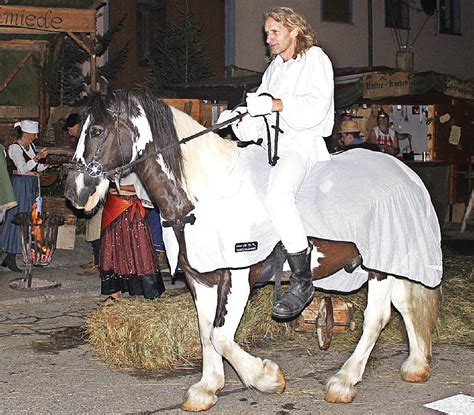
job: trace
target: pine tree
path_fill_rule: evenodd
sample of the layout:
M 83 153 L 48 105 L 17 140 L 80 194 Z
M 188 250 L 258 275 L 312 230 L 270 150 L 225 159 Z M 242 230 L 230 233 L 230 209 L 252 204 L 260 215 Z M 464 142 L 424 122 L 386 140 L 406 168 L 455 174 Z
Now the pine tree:
M 183 12 L 177 24 L 168 22 L 165 28 L 158 30 L 154 37 L 150 50 L 150 55 L 148 59 L 148 80 L 139 87 L 156 94 L 162 94 L 174 84 L 187 84 L 211 77 L 213 74 L 209 66 L 209 60 L 206 51 L 206 43 L 200 40 L 201 26 L 193 21 L 191 12 Z

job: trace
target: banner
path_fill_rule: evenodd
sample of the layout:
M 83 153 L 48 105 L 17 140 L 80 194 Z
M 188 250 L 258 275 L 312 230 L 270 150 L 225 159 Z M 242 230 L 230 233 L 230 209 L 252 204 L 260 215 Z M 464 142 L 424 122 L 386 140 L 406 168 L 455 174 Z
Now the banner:
M 449 96 L 458 98 L 474 100 L 474 83 L 472 82 L 464 81 L 456 79 L 451 79 L 447 81 L 445 91 L 444 93 Z

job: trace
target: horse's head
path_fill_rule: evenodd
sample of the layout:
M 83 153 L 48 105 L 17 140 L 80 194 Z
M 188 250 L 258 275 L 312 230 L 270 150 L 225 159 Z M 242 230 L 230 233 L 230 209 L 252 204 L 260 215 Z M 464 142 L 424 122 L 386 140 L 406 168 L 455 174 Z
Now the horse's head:
M 147 143 L 152 141 L 152 137 L 149 124 L 143 121 L 144 117 L 143 110 L 138 102 L 134 100 L 133 96 L 122 92 L 112 92 L 109 88 L 107 82 L 104 78 L 100 83 L 99 91 L 92 95 L 88 108 L 84 114 L 80 137 L 73 160 L 73 167 L 68 174 L 66 182 L 65 195 L 75 207 L 91 211 L 106 195 L 110 181 L 115 179 L 114 174 L 114 169 L 124 166 L 137 157 L 138 153 L 142 151 Z

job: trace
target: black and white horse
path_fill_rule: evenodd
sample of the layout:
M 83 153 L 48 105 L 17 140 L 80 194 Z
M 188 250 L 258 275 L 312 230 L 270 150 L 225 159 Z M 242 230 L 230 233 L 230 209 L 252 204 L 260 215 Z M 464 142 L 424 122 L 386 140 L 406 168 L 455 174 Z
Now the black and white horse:
M 268 393 L 281 393 L 285 388 L 285 378 L 276 363 L 255 357 L 240 348 L 234 339 L 252 287 L 262 274 L 274 274 L 281 257 L 276 250 L 265 260 L 251 266 L 237 269 L 230 267 L 200 273 L 188 259 L 189 246 L 185 245 L 186 219 L 200 199 L 204 197 L 210 181 L 225 174 L 235 159 L 238 149 L 235 143 L 210 132 L 184 145 L 179 146 L 177 140 L 205 129 L 187 115 L 150 96 L 120 91 L 109 91 L 107 85 L 101 84 L 101 91 L 93 97 L 83 119 L 82 130 L 74 158 L 75 169 L 70 171 L 67 178 L 65 195 L 76 207 L 90 211 L 104 198 L 118 168 L 142 157 L 146 158 L 133 166 L 153 201 L 159 207 L 163 220 L 171 223 L 179 250 L 178 264 L 185 272 L 197 309 L 203 357 L 202 378 L 188 389 L 182 408 L 189 411 L 207 410 L 217 403 L 217 393 L 224 385 L 223 357 L 233 366 L 245 385 Z M 340 370 L 327 381 L 325 399 L 330 402 L 350 403 L 356 394 L 354 385 L 362 379 L 367 360 L 381 331 L 390 320 L 391 303 L 399 310 L 404 320 L 409 342 L 409 354 L 401 368 L 401 379 L 411 382 L 422 382 L 428 379 L 431 373 L 429 362 L 432 345 L 431 335 L 438 311 L 439 288 L 432 289 L 412 280 L 395 276 L 386 271 L 373 269 L 368 271 L 368 299 L 364 317 L 364 330 L 356 349 Z M 309 237 L 314 247 L 312 255 L 312 271 L 315 281 L 324 278 L 343 268 L 352 269 L 360 264 L 358 247 L 352 242 L 333 242 Z

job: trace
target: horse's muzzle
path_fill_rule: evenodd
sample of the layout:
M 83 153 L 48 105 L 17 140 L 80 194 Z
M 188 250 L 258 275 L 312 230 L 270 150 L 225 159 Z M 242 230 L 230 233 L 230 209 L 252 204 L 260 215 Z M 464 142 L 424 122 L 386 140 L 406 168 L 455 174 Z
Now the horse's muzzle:
M 75 207 L 83 210 L 91 194 L 95 191 L 96 185 L 95 183 L 86 183 L 87 179 L 84 174 L 74 171 L 70 171 L 67 176 L 65 186 L 65 196 L 73 205 Z

